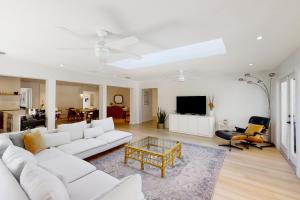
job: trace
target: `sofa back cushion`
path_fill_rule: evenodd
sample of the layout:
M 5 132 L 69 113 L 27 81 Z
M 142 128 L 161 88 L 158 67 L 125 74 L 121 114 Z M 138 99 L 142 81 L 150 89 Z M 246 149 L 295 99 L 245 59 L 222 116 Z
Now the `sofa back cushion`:
M 3 154 L 8 147 L 8 146 L 13 145 L 12 141 L 7 137 L 0 137 L 0 156 L 1 158 Z
M 66 124 L 58 125 L 58 130 L 64 132 L 68 132 L 70 133 L 71 141 L 79 139 L 82 139 L 83 137 L 83 135 L 84 129 L 86 125 L 86 121 L 81 121 L 83 122 L 79 122 L 70 124 Z
M 61 145 L 70 143 L 71 141 L 70 133 L 68 132 L 57 132 L 59 133 L 44 134 L 42 135 L 44 140 L 45 146 L 47 148 L 51 147 L 55 147 Z
M 7 167 L 16 178 L 18 181 L 21 173 L 25 165 L 25 164 L 31 162 L 31 163 L 35 163 L 37 162 L 33 154 L 28 151 L 27 151 L 24 149 L 16 146 L 10 145 L 6 150 L 3 155 L 2 158 L 3 161 Z
M 13 144 L 16 146 L 23 148 L 25 148 L 24 142 L 23 141 L 23 137 L 26 132 L 24 131 L 16 133 L 13 134 L 10 134 L 9 137 Z
M 3 200 L 29 200 L 25 192 L 20 185 L 16 179 L 6 166 L 3 161 L 3 160 L 0 159 L 0 187 L 0 199 Z
M 21 175 L 20 180 L 20 184 L 31 200 L 70 200 L 69 195 L 66 188 L 62 182 L 55 176 L 49 172 L 42 168 L 36 165 L 31 164 L 27 164 L 24 168 Z
M 91 125 L 92 123 L 92 127 L 96 127 L 100 126 L 102 127 L 104 132 L 106 132 L 111 131 L 115 129 L 114 124 L 112 117 L 108 118 L 100 120 L 92 120 Z
M 45 149 L 46 148 L 44 142 L 44 140 L 41 134 L 37 129 L 36 131 L 31 133 L 25 134 L 24 133 L 23 139 L 25 147 L 25 149 L 31 152 L 31 153 L 35 154 Z
M 99 199 L 104 200 L 111 200 L 124 199 L 125 196 L 127 198 L 125 199 L 136 200 L 143 200 L 144 198 L 144 196 L 142 192 L 142 185 L 141 176 L 138 174 L 134 174 L 136 175 L 132 175 L 125 178 L 117 185 L 111 190 L 102 195 Z
M 88 139 L 89 138 L 94 138 L 99 136 L 103 134 L 104 134 L 103 128 L 100 126 L 99 126 L 92 128 L 88 128 L 84 129 L 84 138 Z

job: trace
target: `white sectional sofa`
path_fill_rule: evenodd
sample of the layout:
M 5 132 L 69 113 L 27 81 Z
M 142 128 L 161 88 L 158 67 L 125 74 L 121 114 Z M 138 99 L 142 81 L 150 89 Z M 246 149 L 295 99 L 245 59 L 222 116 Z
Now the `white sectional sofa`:
M 37 167 L 40 171 L 54 177 L 63 184 L 69 197 L 61 200 L 69 199 L 74 200 L 117 200 L 121 199 L 128 200 L 143 200 L 142 185 L 140 175 L 132 175 L 119 180 L 103 172 L 96 169 L 96 167 L 81 159 L 86 158 L 109 149 L 128 142 L 132 139 L 132 134 L 125 132 L 115 130 L 112 118 L 93 121 L 89 126 L 84 122 L 58 126 L 58 130 L 48 132 L 46 129 L 39 129 L 44 137 L 45 144 L 48 148 L 34 155 Z M 20 180 L 17 179 L 7 164 L 7 156 L 0 160 L 0 199 L 11 200 L 20 200 L 35 199 L 31 197 L 30 191 L 38 191 L 34 188 L 29 190 L 26 186 L 26 175 L 30 174 L 30 163 L 25 165 L 27 170 L 22 171 Z M 1 134 L 0 139 L 0 156 L 2 157 L 3 152 L 7 154 L 8 148 L 10 146 L 26 151 L 21 148 L 14 146 L 7 134 Z M 51 195 L 44 198 L 39 197 L 39 200 L 52 200 Z M 58 188 L 51 191 L 62 191 Z M 41 191 L 46 190 L 50 188 L 42 188 Z

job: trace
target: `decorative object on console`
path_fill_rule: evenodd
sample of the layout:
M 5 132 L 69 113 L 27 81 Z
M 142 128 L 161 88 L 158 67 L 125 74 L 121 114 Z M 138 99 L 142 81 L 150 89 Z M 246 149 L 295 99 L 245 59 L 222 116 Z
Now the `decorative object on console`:
M 114 96 L 114 103 L 117 104 L 123 104 L 123 95 L 119 94 L 115 95 Z
M 208 98 L 209 102 L 208 104 L 209 110 L 209 115 L 212 116 L 214 115 L 214 110 L 215 106 L 214 101 L 214 96 L 208 97 L 209 99 Z
M 269 73 L 268 76 L 268 83 L 266 83 L 261 79 L 249 73 L 244 74 L 244 78 L 239 78 L 238 80 L 242 82 L 246 82 L 248 84 L 254 85 L 258 87 L 263 90 L 266 95 L 267 99 L 268 107 L 268 117 L 270 120 L 270 124 L 271 122 L 271 100 L 272 82 L 273 79 L 276 75 L 276 73 Z M 266 142 L 270 144 L 264 147 L 273 147 L 274 145 L 271 141 L 271 126 L 270 126 L 268 131 L 268 135 L 265 135 L 266 138 L 267 136 Z
M 157 124 L 157 128 L 162 129 L 166 128 L 165 127 L 165 122 L 168 116 L 166 112 L 159 107 L 158 106 L 157 117 L 157 121 L 158 119 Z

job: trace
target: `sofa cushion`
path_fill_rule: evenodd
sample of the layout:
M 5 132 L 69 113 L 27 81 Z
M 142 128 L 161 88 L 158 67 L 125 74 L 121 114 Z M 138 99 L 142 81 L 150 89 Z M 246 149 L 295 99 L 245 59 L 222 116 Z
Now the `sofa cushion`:
M 39 161 L 39 165 L 50 172 L 58 177 L 61 176 L 63 177 L 63 182 L 68 183 L 72 182 L 96 170 L 96 167 L 87 162 L 76 157 L 70 155 L 64 154 L 52 159 L 40 162 Z
M 104 200 L 117 200 L 121 199 L 140 200 L 144 200 L 144 196 L 142 192 L 142 182 L 141 177 L 139 174 L 135 174 L 127 177 L 121 180 L 122 181 L 118 184 L 112 189 L 106 193 L 102 195 L 99 199 Z
M 20 179 L 20 184 L 31 200 L 70 200 L 69 195 L 66 188 L 62 182 L 55 176 L 44 169 L 36 165 L 30 164 L 26 164 L 26 165 L 23 170 Z
M 36 154 L 35 153 L 35 157 L 38 163 L 49 160 L 53 159 L 59 156 L 67 155 L 67 154 L 56 148 L 49 148 L 51 149 L 46 149 Z
M 28 198 L 26 194 L 21 187 L 18 182 L 15 178 L 11 173 L 2 160 L 0 158 L 0 199 L 3 200 L 28 200 Z
M 104 132 L 101 126 L 97 126 L 99 127 L 89 128 L 85 128 L 84 131 L 84 138 L 87 139 L 96 137 L 102 135 Z
M 87 151 L 94 148 L 108 144 L 107 143 L 107 142 L 91 138 L 92 139 L 81 139 L 73 141 L 71 143 L 58 146 L 57 148 L 62 151 L 66 153 L 74 155 L 82 152 Z
M 9 137 L 13 144 L 16 146 L 23 148 L 25 148 L 25 146 L 23 140 L 23 136 L 25 133 L 25 131 L 21 132 L 15 133 L 14 134 L 10 134 Z
M 2 158 L 3 161 L 7 167 L 19 181 L 20 175 L 26 163 L 30 162 L 35 163 L 36 163 L 36 160 L 33 154 L 28 151 L 27 151 L 22 148 L 16 146 L 10 145 L 6 150 L 3 155 Z
M 100 127 L 102 127 L 104 132 L 106 132 L 111 131 L 115 129 L 114 124 L 112 117 L 108 118 L 100 120 L 92 120 L 91 125 L 92 123 L 92 127 L 102 126 Z
M 13 144 L 9 138 L 5 137 L 1 137 L 0 140 L 0 156 L 1 158 L 3 154 L 8 147 L 8 146 L 13 145 Z
M 83 137 L 83 132 L 86 125 L 86 121 L 81 121 L 83 122 L 79 122 L 70 124 L 66 124 L 58 125 L 58 130 L 64 132 L 69 132 L 71 137 L 72 142 L 73 141 L 78 139 L 82 139 Z
M 127 137 L 131 137 L 133 135 L 130 133 L 122 131 L 114 130 L 115 131 L 110 131 L 105 133 L 100 136 L 99 136 L 95 139 L 103 140 L 107 142 L 108 143 L 112 143 L 118 140 L 120 140 Z
M 114 187 L 120 182 L 119 180 L 101 171 L 97 170 L 87 175 L 78 180 L 73 182 L 68 185 L 68 189 L 70 196 L 72 200 L 82 200 L 99 199 L 100 196 L 109 191 Z M 120 199 L 124 199 L 126 198 L 122 198 Z
M 46 148 L 53 147 L 65 144 L 72 142 L 71 141 L 70 133 L 68 132 L 57 132 L 59 133 L 44 134 L 42 135 L 44 140 L 45 146 Z
M 47 128 L 45 127 L 36 127 L 38 128 L 31 129 L 30 132 L 34 132 L 38 131 L 42 134 L 45 134 L 49 132 Z
M 25 149 L 29 151 L 34 154 L 35 154 L 45 149 L 46 149 L 44 142 L 44 140 L 41 134 L 37 129 L 35 132 L 31 132 L 31 133 L 24 134 L 23 139 L 25 147 Z

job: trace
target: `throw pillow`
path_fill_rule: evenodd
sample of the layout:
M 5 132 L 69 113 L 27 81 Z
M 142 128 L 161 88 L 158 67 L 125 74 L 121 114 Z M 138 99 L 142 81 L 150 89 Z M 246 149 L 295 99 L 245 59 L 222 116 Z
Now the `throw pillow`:
M 31 200 L 69 200 L 70 198 L 66 188 L 62 182 L 55 176 L 49 172 L 42 168 L 36 165 L 28 164 L 24 167 L 20 179 L 20 184 Z
M 253 124 L 249 124 L 245 132 L 246 135 L 254 135 L 255 133 L 259 133 L 263 130 L 264 126 L 262 125 Z
M 45 149 L 45 146 L 43 138 L 39 131 L 36 131 L 36 132 L 25 134 L 24 133 L 23 139 L 25 147 L 25 149 L 29 151 L 34 154 L 35 154 Z
M 92 127 L 96 127 L 100 126 L 102 127 L 104 132 L 106 132 L 114 130 L 115 126 L 114 128 L 114 123 L 112 117 L 111 117 L 109 118 L 108 118 L 100 120 L 92 120 L 91 125 L 92 123 Z
M 105 133 L 104 132 L 101 126 L 97 126 L 99 127 L 89 128 L 84 129 L 84 138 L 88 139 L 89 138 L 93 138 L 101 135 Z
M 25 132 L 21 132 L 14 134 L 10 134 L 9 137 L 14 145 L 17 146 L 21 147 L 22 148 L 26 147 L 24 146 L 23 137 L 25 133 L 29 133 L 30 132 L 26 132 L 24 131 Z
M 35 163 L 37 162 L 33 154 L 28 151 L 27 151 L 22 148 L 12 145 L 10 145 L 6 150 L 3 155 L 2 158 L 3 161 L 7 167 L 12 173 L 16 178 L 18 181 L 20 177 L 20 175 L 26 163 L 30 162 Z
M 71 142 L 70 132 L 59 132 L 57 133 L 45 134 L 42 135 L 44 140 L 44 143 L 46 148 L 59 146 L 60 145 L 66 144 Z
M 86 125 L 86 121 L 81 121 L 83 122 L 79 122 L 70 124 L 66 124 L 58 125 L 58 130 L 62 132 L 69 132 L 71 137 L 72 142 L 74 140 L 82 139 L 83 137 L 83 135 L 84 129 Z

